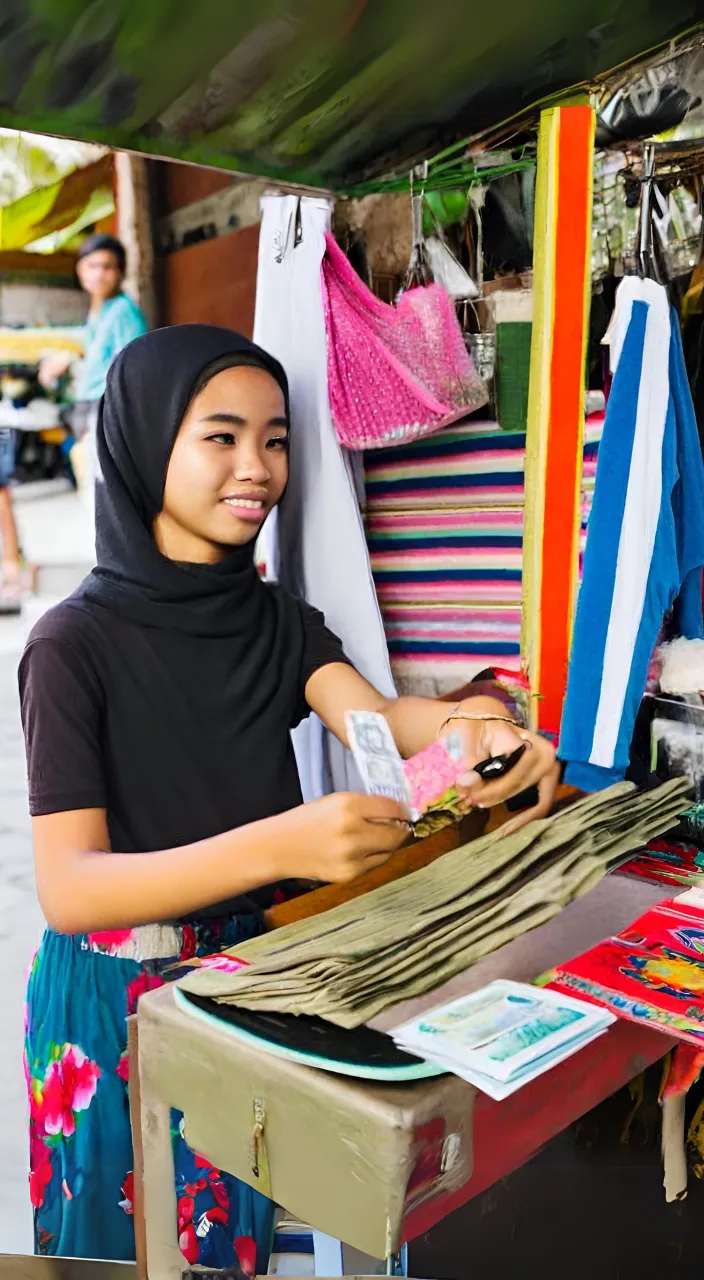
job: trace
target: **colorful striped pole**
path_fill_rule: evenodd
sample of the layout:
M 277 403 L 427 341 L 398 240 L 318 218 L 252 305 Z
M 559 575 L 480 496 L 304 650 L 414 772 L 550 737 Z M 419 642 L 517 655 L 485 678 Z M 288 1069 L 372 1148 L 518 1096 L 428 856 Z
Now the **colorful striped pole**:
M 588 104 L 551 108 L 542 113 L 539 133 L 534 244 L 534 307 L 527 433 L 522 642 L 531 688 L 533 726 L 557 733 L 564 699 L 578 576 L 585 370 L 591 271 L 591 216 L 595 114 Z

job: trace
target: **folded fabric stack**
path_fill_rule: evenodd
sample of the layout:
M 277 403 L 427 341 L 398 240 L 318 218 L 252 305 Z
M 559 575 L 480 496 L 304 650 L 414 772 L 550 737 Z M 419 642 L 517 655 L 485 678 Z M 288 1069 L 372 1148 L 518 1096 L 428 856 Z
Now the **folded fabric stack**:
M 505 944 L 556 915 L 568 902 L 592 888 L 612 863 L 674 825 L 686 802 L 689 782 L 678 778 L 651 792 L 639 793 L 627 782 L 589 796 L 556 815 L 504 836 L 499 832 L 452 851 L 425 868 L 326 912 L 243 944 L 194 969 L 181 983 L 185 990 L 228 1004 L 264 1011 L 317 1015 L 345 1028 L 357 1027 L 396 1003 L 431 990 Z
M 655 883 L 659 883 L 671 886 L 695 887 L 704 885 L 704 853 L 695 845 L 686 844 L 673 840 L 672 833 L 668 839 L 651 840 L 646 847 L 638 852 L 620 868 L 620 873 Z
M 704 948 L 704 896 L 700 888 L 692 888 L 672 899 L 666 899 L 637 919 L 624 931 L 565 963 L 548 975 L 551 989 L 594 1002 L 639 1025 L 648 1024 L 697 1046 L 699 1059 L 704 1046 L 704 966 L 702 959 Z
M 481 670 L 492 666 L 519 671 L 521 663 L 520 650 L 525 434 L 502 432 L 496 423 L 463 422 L 407 446 L 366 453 L 366 523 L 372 570 L 382 611 L 394 675 L 399 692 L 437 696 L 463 685 Z M 599 433 L 595 423 L 586 435 L 583 531 L 591 506 Z

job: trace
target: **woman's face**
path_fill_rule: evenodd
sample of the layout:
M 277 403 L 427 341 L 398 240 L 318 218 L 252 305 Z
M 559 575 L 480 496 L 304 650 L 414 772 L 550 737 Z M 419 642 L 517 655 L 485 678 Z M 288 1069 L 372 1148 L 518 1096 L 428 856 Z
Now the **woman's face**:
M 170 459 L 166 478 L 163 510 L 155 520 L 154 532 L 158 547 L 168 558 L 190 562 L 218 562 L 230 549 L 255 539 L 267 515 L 280 500 L 288 478 L 288 427 L 284 397 L 278 383 L 261 368 L 241 366 L 218 372 L 192 400 L 180 427 Z

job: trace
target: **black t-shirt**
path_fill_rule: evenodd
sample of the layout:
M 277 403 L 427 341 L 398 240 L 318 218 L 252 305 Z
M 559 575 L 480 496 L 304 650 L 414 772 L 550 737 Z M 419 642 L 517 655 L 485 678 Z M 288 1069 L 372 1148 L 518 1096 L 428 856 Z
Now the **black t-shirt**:
M 298 670 L 282 673 L 280 702 L 275 718 L 280 730 L 265 741 L 256 719 L 237 724 L 223 716 L 218 691 L 226 686 L 232 648 L 226 637 L 206 638 L 139 626 L 96 604 L 69 600 L 48 612 L 35 627 L 20 665 L 19 680 L 27 756 L 30 812 L 34 816 L 90 807 L 106 809 L 112 849 L 119 852 L 147 852 L 188 844 L 289 809 L 302 800 L 289 730 L 308 714 L 304 691 L 310 675 L 326 664 L 346 661 L 340 641 L 326 628 L 323 615 L 299 600 L 304 626 L 303 652 L 290 656 Z

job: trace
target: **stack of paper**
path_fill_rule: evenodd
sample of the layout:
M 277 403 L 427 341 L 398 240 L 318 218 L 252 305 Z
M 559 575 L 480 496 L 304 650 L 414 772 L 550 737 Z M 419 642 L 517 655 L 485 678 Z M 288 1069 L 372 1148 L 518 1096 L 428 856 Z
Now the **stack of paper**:
M 493 833 L 447 854 L 422 869 L 324 913 L 250 940 L 225 953 L 240 962 L 232 973 L 221 967 L 196 967 L 180 984 L 188 991 L 245 1008 L 322 1017 L 344 1028 L 364 1025 L 386 1008 L 434 988 L 516 937 L 554 917 L 569 901 L 592 888 L 615 860 L 672 826 L 687 803 L 688 780 L 677 779 L 644 794 L 625 783 L 586 797 L 567 810 L 506 835 Z
M 571 1055 L 603 1033 L 615 1019 L 612 1013 L 562 994 L 517 982 L 498 980 L 471 994 L 440 1006 L 391 1033 L 399 1048 L 442 1067 L 468 1081 L 497 1101 L 504 1099 L 524 1085 Z

